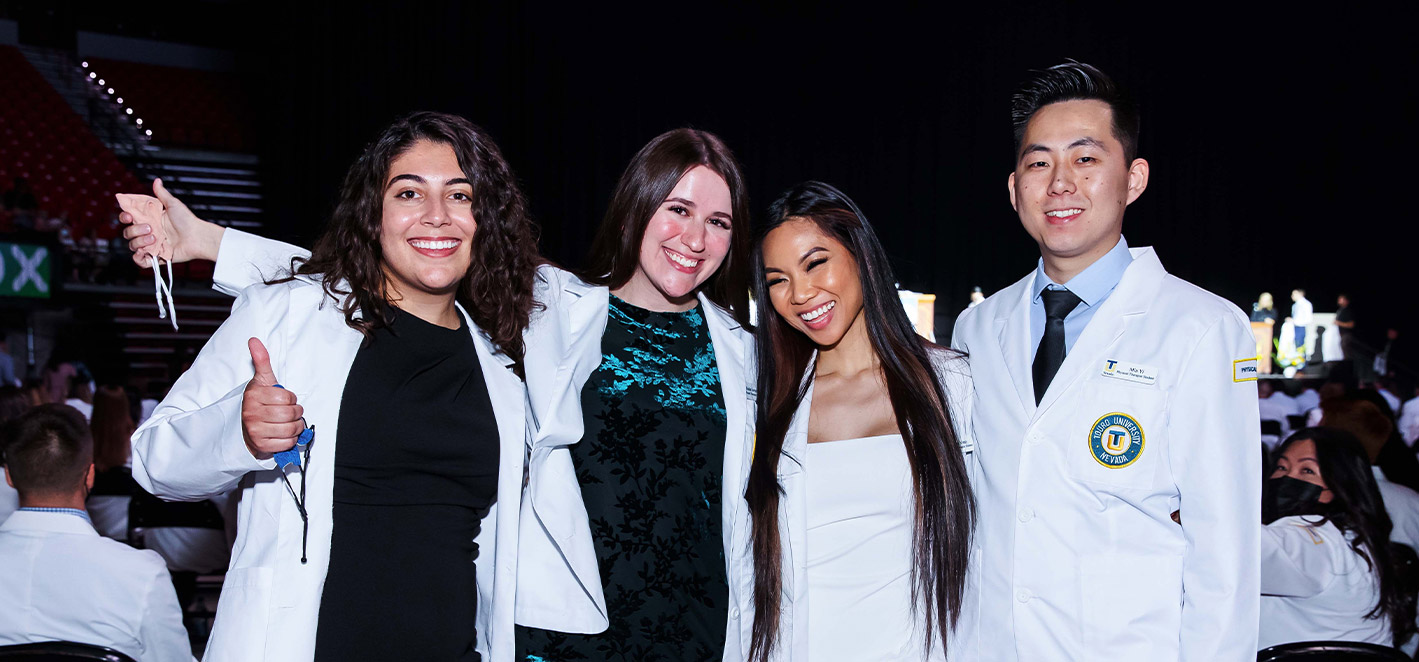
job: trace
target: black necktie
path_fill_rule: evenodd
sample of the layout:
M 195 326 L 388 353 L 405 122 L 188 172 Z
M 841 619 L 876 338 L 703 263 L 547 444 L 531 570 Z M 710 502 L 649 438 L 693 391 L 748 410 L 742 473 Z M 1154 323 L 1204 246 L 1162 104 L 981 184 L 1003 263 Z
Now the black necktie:
M 1043 336 L 1037 350 L 1032 368 L 1035 396 L 1038 405 L 1065 358 L 1065 318 L 1082 300 L 1068 290 L 1056 290 L 1046 288 L 1042 293 L 1046 316 L 1046 322 Z

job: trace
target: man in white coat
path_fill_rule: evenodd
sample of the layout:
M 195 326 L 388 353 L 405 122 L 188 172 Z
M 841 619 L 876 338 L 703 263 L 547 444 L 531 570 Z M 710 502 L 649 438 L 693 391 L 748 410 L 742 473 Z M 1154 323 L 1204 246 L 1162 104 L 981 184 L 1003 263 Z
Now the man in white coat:
M 963 660 L 1253 660 L 1259 615 L 1260 453 L 1256 349 L 1246 316 L 1232 304 L 1166 273 L 1152 248 L 1130 249 L 1122 236 L 1123 211 L 1147 188 L 1149 163 L 1135 157 L 1139 125 L 1136 108 L 1101 71 L 1072 61 L 1043 71 L 1013 97 L 1017 164 L 1008 181 L 1012 204 L 1042 253 L 1035 271 L 959 316 L 952 345 L 969 353 L 976 390 L 974 418 L 979 468 L 974 611 L 957 634 L 974 652 Z
M 170 575 L 162 558 L 154 551 L 138 550 L 100 536 L 89 521 L 83 502 L 93 483 L 92 443 L 83 414 L 66 405 L 45 405 L 26 413 L 7 427 L 0 442 L 6 453 L 6 482 L 18 489 L 21 508 L 0 526 L 0 626 L 0 646 L 49 641 L 67 641 L 110 647 L 138 660 L 159 662 L 192 661 L 191 647 Z

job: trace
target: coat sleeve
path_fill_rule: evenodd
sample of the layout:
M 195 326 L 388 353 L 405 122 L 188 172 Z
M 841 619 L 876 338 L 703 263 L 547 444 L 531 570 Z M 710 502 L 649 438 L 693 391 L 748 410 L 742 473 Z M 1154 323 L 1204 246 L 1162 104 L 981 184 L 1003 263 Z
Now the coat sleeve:
M 1296 518 L 1285 518 L 1263 528 L 1261 535 L 1261 594 L 1275 596 L 1301 598 L 1312 597 L 1322 592 L 1336 572 L 1330 547 L 1345 542 L 1331 539 L 1326 529 L 1309 525 Z
M 1186 544 L 1183 571 L 1183 604 L 1180 640 L 1181 660 L 1195 661 L 1251 659 L 1255 654 L 1260 603 L 1259 564 L 1261 477 L 1261 448 L 1257 391 L 1254 378 L 1238 380 L 1237 362 L 1256 358 L 1256 346 L 1244 317 L 1238 309 L 1214 322 L 1192 351 L 1174 391 L 1169 419 L 1170 459 L 1180 499 L 1181 523 Z
M 214 268 L 213 281 L 214 289 L 234 297 L 247 287 L 283 276 L 290 270 L 292 258 L 309 258 L 309 251 L 286 243 L 262 237 L 229 227 L 223 234 Z
M 133 434 L 133 477 L 146 491 L 168 500 L 199 501 L 230 491 L 248 472 L 275 468 L 274 459 L 258 460 L 246 448 L 241 429 L 241 407 L 243 392 L 254 371 L 246 341 L 254 337 L 260 339 L 271 354 L 273 370 L 280 376 L 285 345 L 281 331 L 288 309 L 289 287 L 257 285 L 243 291 L 236 300 L 230 317 L 221 325 L 147 421 Z
M 192 662 L 191 646 L 187 632 L 183 624 L 183 613 L 178 601 L 170 576 L 161 558 L 154 552 L 145 552 L 153 556 L 152 577 L 142 612 L 138 635 L 143 651 L 142 660 L 156 662 Z

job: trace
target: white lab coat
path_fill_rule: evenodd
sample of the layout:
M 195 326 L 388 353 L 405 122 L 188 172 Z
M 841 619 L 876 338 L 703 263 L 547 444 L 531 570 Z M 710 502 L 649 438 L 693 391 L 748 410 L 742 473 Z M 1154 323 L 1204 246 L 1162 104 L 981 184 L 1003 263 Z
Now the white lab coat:
M 192 661 L 191 649 L 172 582 L 162 559 L 155 552 L 135 549 L 98 535 L 92 526 L 74 514 L 18 511 L 0 526 L 0 646 L 56 640 L 94 644 L 112 648 L 144 662 Z
M 1397 426 L 1403 439 L 1410 447 L 1414 446 L 1416 439 L 1419 439 L 1419 396 L 1404 402 L 1401 408 Z
M 1246 316 L 1230 303 L 1166 273 L 1152 248 L 1133 248 L 1133 262 L 1072 347 L 1038 407 L 1034 397 L 1029 319 L 1033 273 L 959 316 L 952 345 L 969 353 L 975 388 L 978 529 L 974 557 L 980 559 L 979 632 L 957 634 L 972 641 L 979 660 L 1246 660 L 1256 652 L 1261 465 L 1257 391 L 1255 379 L 1255 345 Z M 1099 426 L 1116 412 L 1132 418 L 1141 432 L 1141 451 L 1127 467 L 1107 467 L 1090 452 Z M 1114 366 L 1134 369 L 1133 381 L 1105 375 Z M 1181 526 L 1169 516 L 1181 509 Z
M 522 625 L 570 632 L 599 632 L 607 627 L 606 607 L 586 512 L 569 447 L 583 436 L 580 395 L 583 387 L 602 359 L 601 341 L 608 319 L 608 288 L 586 284 L 568 272 L 545 266 L 539 270 L 539 299 L 547 304 L 528 335 L 527 380 L 558 385 L 555 389 L 532 390 L 531 409 L 538 428 L 531 443 L 528 487 L 524 498 L 519 573 L 520 585 L 545 577 L 556 577 L 561 585 L 573 580 L 583 590 L 575 596 L 540 592 L 535 595 L 517 595 L 517 622 Z M 747 367 L 753 359 L 752 337 L 730 314 L 700 294 L 699 298 L 713 346 L 726 410 L 725 480 L 722 501 L 725 542 L 729 545 L 731 526 L 742 509 L 742 492 L 731 492 L 729 476 L 747 465 L 753 430 L 754 385 Z M 731 571 L 730 601 L 734 604 L 735 590 Z M 731 617 L 730 632 L 736 626 Z
M 318 283 L 300 279 L 285 284 L 252 286 L 239 295 L 232 312 L 149 419 L 133 436 L 133 477 L 146 490 L 165 499 L 193 501 L 210 498 L 239 486 L 238 532 L 205 659 L 214 662 L 230 660 L 305 661 L 313 658 L 320 602 L 330 555 L 335 457 L 344 384 L 364 336 L 345 323 L 345 318 Z M 511 363 L 475 325 L 471 331 L 499 429 L 498 495 L 477 536 L 478 650 L 489 662 L 502 662 L 513 658 L 513 613 L 517 555 L 516 537 L 526 435 L 523 382 L 506 367 Z M 319 430 L 311 449 L 305 490 L 309 515 L 308 563 L 302 564 L 302 521 L 273 460 L 255 460 L 243 442 L 240 414 L 243 390 L 254 373 L 246 342 L 252 336 L 261 339 L 271 355 L 271 365 L 280 382 L 297 395 L 307 421 Z M 297 492 L 302 490 L 300 473 L 293 468 L 285 470 Z
M 776 662 L 801 662 L 833 659 L 833 651 L 813 650 L 808 628 L 808 611 L 812 608 L 807 577 L 807 510 L 813 506 L 808 503 L 805 476 L 808 445 L 808 428 L 814 388 L 811 384 L 802 403 L 795 413 L 785 437 L 777 472 L 780 489 L 779 524 L 784 578 L 780 620 L 781 626 L 772 660 Z M 738 496 L 738 505 L 726 549 L 731 590 L 730 630 L 726 642 L 725 661 L 747 660 L 752 641 L 754 574 L 752 546 L 752 521 L 743 498 L 752 462 L 753 440 L 751 436 L 731 474 L 726 463 L 725 486 Z M 931 350 L 932 359 L 950 408 L 950 413 L 968 469 L 974 480 L 972 408 L 974 393 L 971 381 L 971 369 L 966 360 L 943 350 Z M 973 631 L 970 621 L 977 593 L 975 588 L 976 574 L 973 570 L 969 575 L 961 620 L 956 632 Z M 973 660 L 972 651 L 958 648 L 954 638 L 951 642 L 952 659 Z M 933 648 L 931 662 L 946 659 L 939 644 Z
M 539 268 L 535 296 L 544 308 L 534 312 L 525 339 L 529 423 L 534 431 L 529 442 L 527 484 L 522 502 L 516 621 L 520 625 L 567 632 L 596 633 L 608 628 L 604 595 L 587 516 L 568 446 L 582 438 L 581 389 L 602 360 L 601 340 L 609 317 L 609 289 L 587 284 L 564 270 L 545 265 Z M 714 348 L 726 406 L 727 426 L 725 474 L 746 461 L 745 439 L 752 440 L 754 408 L 752 366 L 753 338 L 732 316 L 700 294 L 699 298 Z M 245 285 L 274 276 L 289 267 L 291 257 L 306 254 L 299 248 L 229 228 L 224 234 L 214 272 L 214 287 L 229 293 Z M 729 539 L 729 527 L 741 503 L 725 489 L 722 508 L 726 545 Z
M 1261 603 L 1258 647 L 1263 648 L 1300 641 L 1355 641 L 1390 646 L 1393 641 L 1388 617 L 1369 619 L 1365 616 L 1379 601 L 1379 581 L 1364 559 L 1350 547 L 1350 539 L 1332 523 L 1313 524 L 1301 515 L 1282 518 L 1263 528 L 1261 542 Z
M 1386 510 L 1392 521 L 1393 525 L 1391 541 L 1407 545 L 1419 552 L 1419 493 L 1409 487 L 1389 481 L 1379 466 L 1373 466 L 1372 471 Z

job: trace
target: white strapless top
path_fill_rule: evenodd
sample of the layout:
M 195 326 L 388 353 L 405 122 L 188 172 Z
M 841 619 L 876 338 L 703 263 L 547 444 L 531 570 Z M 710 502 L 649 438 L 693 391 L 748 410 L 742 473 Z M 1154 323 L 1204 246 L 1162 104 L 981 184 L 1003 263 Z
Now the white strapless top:
M 925 659 L 921 626 L 913 616 L 911 580 L 914 513 L 911 472 L 901 434 L 808 444 L 806 467 L 807 508 L 806 557 L 807 561 L 809 660 L 895 661 Z M 930 659 L 944 659 L 939 644 Z

